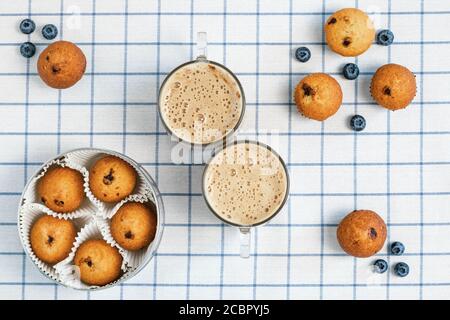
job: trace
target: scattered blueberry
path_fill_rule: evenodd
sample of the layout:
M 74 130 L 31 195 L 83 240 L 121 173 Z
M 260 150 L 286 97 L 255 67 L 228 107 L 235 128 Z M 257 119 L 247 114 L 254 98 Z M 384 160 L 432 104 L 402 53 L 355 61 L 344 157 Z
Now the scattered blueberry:
M 399 256 L 403 254 L 405 250 L 405 246 L 400 242 L 393 242 L 391 245 L 391 253 L 394 255 Z
M 30 42 L 24 42 L 20 47 L 20 54 L 26 58 L 30 58 L 35 55 L 36 49 L 36 48 L 34 44 Z
M 366 125 L 366 121 L 364 117 L 360 115 L 356 115 L 352 117 L 350 121 L 350 125 L 351 129 L 358 132 L 364 130 L 364 129 Z
M 345 65 L 343 69 L 343 74 L 345 78 L 349 80 L 353 80 L 357 78 L 359 75 L 359 68 L 356 64 L 352 63 L 349 63 Z
M 295 56 L 297 60 L 304 63 L 308 61 L 311 57 L 311 53 L 309 49 L 305 47 L 298 47 L 300 48 L 296 49 Z
M 392 32 L 392 31 L 386 29 L 384 30 L 379 31 L 376 38 L 377 44 L 385 46 L 391 45 L 393 43 L 394 39 L 394 35 Z
M 58 30 L 56 26 L 52 24 L 46 24 L 42 29 L 42 34 L 45 39 L 50 40 L 55 39 L 58 34 Z
M 30 34 L 33 32 L 34 32 L 36 26 L 35 25 L 34 21 L 30 19 L 25 19 L 21 21 L 20 26 L 20 31 L 25 34 Z
M 401 277 L 404 277 L 408 275 L 409 273 L 409 267 L 406 263 L 402 262 L 400 262 L 395 265 L 394 270 L 395 274 Z
M 374 269 L 376 273 L 381 273 L 379 274 L 386 272 L 388 268 L 388 264 L 385 260 L 381 259 L 379 259 L 375 261 L 373 265 L 374 265 Z

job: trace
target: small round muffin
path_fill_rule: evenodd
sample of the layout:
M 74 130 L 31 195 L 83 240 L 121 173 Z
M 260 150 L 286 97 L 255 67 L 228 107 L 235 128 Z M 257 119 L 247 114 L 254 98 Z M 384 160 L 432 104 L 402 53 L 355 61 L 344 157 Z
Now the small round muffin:
M 151 208 L 146 204 L 135 202 L 128 202 L 121 207 L 112 218 L 110 227 L 112 236 L 120 246 L 127 250 L 134 251 L 139 250 L 149 245 L 153 240 L 156 233 L 157 219 L 154 208 Z
M 31 229 L 30 236 L 31 247 L 36 256 L 43 261 L 49 264 L 55 264 L 65 259 L 69 255 L 76 236 L 76 229 L 72 222 L 68 220 L 60 219 L 48 215 L 44 215 L 37 220 L 33 225 Z
M 366 13 L 356 8 L 348 8 L 337 11 L 329 17 L 325 25 L 326 42 L 331 50 L 343 56 L 349 56 L 353 57 L 361 54 L 368 50 L 372 43 L 375 37 L 375 28 L 373 23 Z
M 89 285 L 102 286 L 117 280 L 121 274 L 122 257 L 117 249 L 108 244 L 105 240 L 94 239 L 83 242 L 77 250 L 74 259 L 74 264 L 80 268 L 80 277 L 81 281 Z
M 375 212 L 368 210 L 355 210 L 347 215 L 340 223 L 337 229 L 337 238 L 340 245 L 347 254 L 357 257 L 369 257 L 375 254 L 383 247 L 387 234 L 387 228 L 385 223 L 381 217 Z
M 416 80 L 414 75 L 410 70 L 403 66 L 396 64 L 386 64 L 378 69 L 372 78 L 370 90 L 372 96 L 378 104 L 392 111 L 405 108 L 409 105 L 416 95 Z
M 133 167 L 125 161 L 115 156 L 106 156 L 97 161 L 90 170 L 90 176 L 89 180 L 90 188 L 95 197 L 100 200 L 106 202 L 117 202 L 122 200 L 132 193 L 135 187 L 137 178 L 137 174 Z
M 81 49 L 71 42 L 65 41 L 58 41 L 49 45 L 40 55 L 37 64 L 38 72 L 42 80 L 50 87 L 58 89 L 63 89 L 71 87 L 81 79 L 86 69 L 86 59 Z
M 85 197 L 82 174 L 78 171 L 67 167 L 54 167 L 47 171 L 44 176 L 39 179 L 38 186 L 38 193 L 42 202 L 50 209 L 59 213 L 65 213 L 72 212 L 79 208 Z
M 343 96 L 341 88 L 338 82 L 332 77 L 324 73 L 314 73 L 307 76 L 300 81 L 295 90 L 294 97 L 298 111 L 306 117 L 319 121 L 323 121 L 337 112 L 341 105 Z

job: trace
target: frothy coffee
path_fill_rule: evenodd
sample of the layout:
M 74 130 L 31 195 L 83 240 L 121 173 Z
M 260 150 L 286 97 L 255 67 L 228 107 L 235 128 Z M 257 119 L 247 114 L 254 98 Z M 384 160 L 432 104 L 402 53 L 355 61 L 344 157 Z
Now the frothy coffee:
M 168 129 L 181 139 L 191 143 L 206 144 L 220 140 L 236 127 L 240 119 L 243 106 L 243 98 L 240 87 L 235 79 L 229 72 L 217 65 L 207 62 L 200 61 L 183 66 L 176 71 L 165 81 L 160 93 L 160 108 L 162 117 Z
M 287 173 L 279 157 L 274 153 L 264 146 L 246 142 L 241 142 L 227 147 L 218 153 L 211 161 L 206 170 L 204 180 L 204 190 L 206 199 L 213 211 L 223 219 L 233 224 L 244 226 L 254 225 L 267 220 L 279 210 L 283 203 L 286 196 L 288 185 Z

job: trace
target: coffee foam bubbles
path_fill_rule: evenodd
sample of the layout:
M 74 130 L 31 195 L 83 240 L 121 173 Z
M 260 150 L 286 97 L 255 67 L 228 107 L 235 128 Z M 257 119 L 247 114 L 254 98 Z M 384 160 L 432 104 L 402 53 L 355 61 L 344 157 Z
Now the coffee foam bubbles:
M 195 62 L 182 67 L 174 72 L 166 81 L 161 89 L 160 98 L 161 113 L 165 123 L 176 136 L 188 142 L 202 144 L 218 141 L 234 129 L 239 121 L 242 112 L 243 98 L 239 86 L 234 78 L 224 69 L 216 65 L 206 62 Z
M 204 187 L 206 199 L 212 208 L 221 218 L 234 224 L 245 226 L 259 223 L 266 220 L 276 213 L 282 204 L 287 192 L 287 178 L 285 169 L 278 156 L 263 146 L 242 142 L 228 147 L 217 154 L 210 163 L 205 174 Z

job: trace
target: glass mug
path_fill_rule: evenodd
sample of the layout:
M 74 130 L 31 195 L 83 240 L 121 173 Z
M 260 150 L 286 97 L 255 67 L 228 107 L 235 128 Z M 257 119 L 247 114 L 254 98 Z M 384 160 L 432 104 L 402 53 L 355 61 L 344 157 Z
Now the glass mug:
M 250 228 L 266 223 L 278 214 L 286 202 L 289 192 L 289 177 L 287 168 L 281 157 L 267 145 L 256 141 L 240 140 L 224 146 L 217 152 L 206 166 L 203 175 L 203 195 L 211 212 L 224 222 L 239 229 L 240 233 L 240 256 L 247 259 L 250 255 Z
M 159 91 L 158 104 L 159 115 L 168 133 L 172 136 L 191 145 L 206 146 L 223 140 L 232 135 L 237 129 L 242 121 L 245 109 L 245 100 L 243 88 L 235 75 L 224 66 L 216 62 L 208 60 L 206 56 L 207 45 L 206 32 L 198 32 L 197 37 L 197 59 L 183 64 L 172 70 L 163 82 Z

